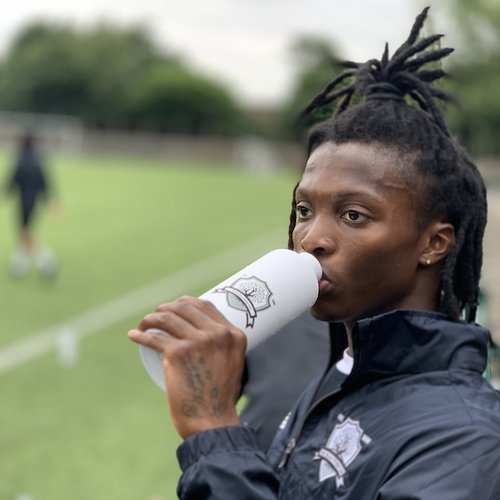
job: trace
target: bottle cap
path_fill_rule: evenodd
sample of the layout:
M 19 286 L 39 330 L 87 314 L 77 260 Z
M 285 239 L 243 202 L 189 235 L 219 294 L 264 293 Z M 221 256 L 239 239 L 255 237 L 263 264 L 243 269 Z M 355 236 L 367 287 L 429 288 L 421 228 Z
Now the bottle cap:
M 303 252 L 298 254 L 300 255 L 299 256 L 306 260 L 310 265 L 314 272 L 316 276 L 318 281 L 321 279 L 323 272 L 320 264 L 316 257 L 309 253 Z

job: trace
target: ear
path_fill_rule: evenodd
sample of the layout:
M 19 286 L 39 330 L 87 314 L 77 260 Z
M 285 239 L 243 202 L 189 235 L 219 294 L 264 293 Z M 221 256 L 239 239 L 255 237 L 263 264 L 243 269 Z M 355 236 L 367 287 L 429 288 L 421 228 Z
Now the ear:
M 419 263 L 424 266 L 427 267 L 443 260 L 453 248 L 456 244 L 455 229 L 452 224 L 439 221 L 434 221 L 428 225 L 424 233 L 424 248 L 421 253 Z

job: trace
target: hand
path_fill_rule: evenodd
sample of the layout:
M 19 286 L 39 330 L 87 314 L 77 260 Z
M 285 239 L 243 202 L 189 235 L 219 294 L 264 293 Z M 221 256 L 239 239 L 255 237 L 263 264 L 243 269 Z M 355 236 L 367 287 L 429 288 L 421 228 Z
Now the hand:
M 56 221 L 60 221 L 62 218 L 63 212 L 61 204 L 59 200 L 54 198 L 50 200 L 48 208 L 48 212 L 51 218 Z
M 149 347 L 163 354 L 163 364 L 167 394 L 172 420 L 178 432 L 184 439 L 193 434 L 212 428 L 240 424 L 235 406 L 239 395 L 246 348 L 246 337 L 243 332 L 228 322 L 212 303 L 192 297 L 182 297 L 173 302 L 160 305 L 155 312 L 146 316 L 135 329 L 128 332 L 129 338 L 136 343 Z M 148 329 L 158 329 L 162 332 L 147 332 Z

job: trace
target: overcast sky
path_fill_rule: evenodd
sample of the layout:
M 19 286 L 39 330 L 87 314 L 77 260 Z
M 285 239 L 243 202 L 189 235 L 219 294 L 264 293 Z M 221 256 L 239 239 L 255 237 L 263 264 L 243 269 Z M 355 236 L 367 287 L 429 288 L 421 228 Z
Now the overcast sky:
M 88 0 L 78 2 L 67 0 L 21 0 L 9 3 L 0 16 L 0 55 L 5 52 L 14 34 L 30 20 L 44 19 L 70 22 L 75 25 L 87 25 L 103 19 L 123 25 L 140 23 L 148 27 L 158 44 L 183 57 L 193 66 L 225 82 L 240 100 L 256 104 L 277 103 L 287 93 L 293 79 L 294 66 L 289 50 L 291 41 L 299 35 L 314 34 L 330 40 L 346 58 L 363 60 L 380 56 L 386 40 L 393 51 L 405 38 L 415 17 L 424 5 L 431 4 L 433 13 L 438 14 L 439 0 L 293 0 Z M 438 24 L 433 16 L 434 25 Z

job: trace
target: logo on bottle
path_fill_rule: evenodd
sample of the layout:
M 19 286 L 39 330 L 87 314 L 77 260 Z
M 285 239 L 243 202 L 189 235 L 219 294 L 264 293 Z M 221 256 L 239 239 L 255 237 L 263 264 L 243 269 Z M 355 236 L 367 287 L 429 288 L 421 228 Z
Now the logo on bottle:
M 266 282 L 263 281 L 254 276 L 246 278 L 241 277 L 229 286 L 215 289 L 214 292 L 222 292 L 226 293 L 227 301 L 230 307 L 246 312 L 246 327 L 253 327 L 257 312 L 271 307 L 271 298 L 272 294 Z

